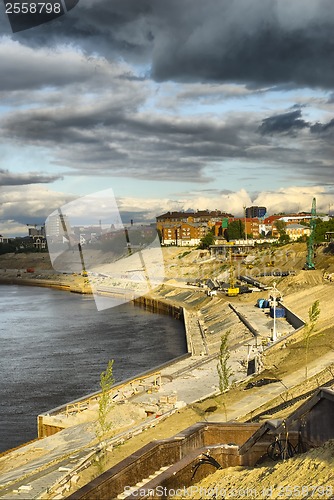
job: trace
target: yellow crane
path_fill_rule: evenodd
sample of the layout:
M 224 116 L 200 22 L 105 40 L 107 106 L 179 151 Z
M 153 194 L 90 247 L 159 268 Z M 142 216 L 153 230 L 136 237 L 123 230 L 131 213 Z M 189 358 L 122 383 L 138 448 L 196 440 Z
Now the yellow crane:
M 237 296 L 239 293 L 239 288 L 235 286 L 236 281 L 235 278 L 235 269 L 232 260 L 232 249 L 230 249 L 229 254 L 230 265 L 229 266 L 229 287 L 227 290 L 227 296 L 231 297 L 233 296 Z

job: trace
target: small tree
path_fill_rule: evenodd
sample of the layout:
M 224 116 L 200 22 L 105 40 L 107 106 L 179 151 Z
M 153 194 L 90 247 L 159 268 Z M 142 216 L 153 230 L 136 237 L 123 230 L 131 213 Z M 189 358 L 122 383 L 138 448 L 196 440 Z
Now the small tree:
M 285 221 L 280 219 L 279 219 L 275 221 L 274 225 L 275 225 L 278 232 L 280 236 L 286 233 L 286 229 L 287 225 Z
M 310 339 L 311 335 L 314 330 L 320 314 L 319 300 L 316 300 L 309 309 L 308 313 L 309 319 L 309 323 L 306 324 L 304 330 L 305 357 L 305 379 L 309 378 L 308 377 L 308 356 L 310 344 Z
M 212 245 L 214 244 L 215 238 L 214 233 L 210 231 L 203 237 L 202 237 L 198 246 L 199 249 L 207 249 Z
M 228 360 L 230 356 L 227 344 L 228 342 L 228 338 L 230 334 L 230 330 L 226 331 L 221 337 L 221 342 L 220 349 L 218 357 L 217 369 L 219 378 L 219 388 L 222 395 L 223 402 L 223 406 L 225 411 L 225 418 L 227 421 L 226 407 L 224 395 L 225 391 L 228 389 L 230 384 L 229 380 L 233 373 L 231 369 L 228 365 Z
M 235 239 L 240 239 L 244 237 L 245 235 L 245 230 L 243 222 L 240 220 L 234 220 L 229 223 L 227 228 L 225 237 L 226 237 L 228 241 Z
M 100 378 L 100 382 L 101 394 L 99 399 L 98 416 L 97 424 L 96 429 L 96 435 L 100 441 L 104 441 L 103 440 L 110 429 L 112 424 L 108 420 L 109 414 L 112 408 L 112 401 L 110 397 L 110 391 L 114 383 L 113 372 L 113 366 L 114 360 L 109 360 L 106 370 L 101 373 Z
M 279 237 L 279 243 L 283 244 L 283 245 L 288 243 L 290 242 L 290 238 L 288 234 L 286 233 L 281 233 Z

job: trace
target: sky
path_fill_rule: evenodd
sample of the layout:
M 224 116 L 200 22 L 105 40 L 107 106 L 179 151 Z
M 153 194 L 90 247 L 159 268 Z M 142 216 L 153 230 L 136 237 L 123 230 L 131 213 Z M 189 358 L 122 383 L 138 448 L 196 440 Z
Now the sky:
M 313 197 L 317 200 L 318 211 L 334 213 L 333 164 L 334 114 L 334 12 L 332 0 L 164 0 L 81 0 L 65 15 L 35 28 L 13 34 L 4 7 L 0 2 L 0 235 L 27 235 L 27 224 L 40 224 L 55 210 L 78 198 L 106 189 L 113 189 L 123 222 L 149 222 L 168 210 L 216 209 L 242 216 L 244 206 L 266 206 L 269 214 L 293 211 L 310 211 Z

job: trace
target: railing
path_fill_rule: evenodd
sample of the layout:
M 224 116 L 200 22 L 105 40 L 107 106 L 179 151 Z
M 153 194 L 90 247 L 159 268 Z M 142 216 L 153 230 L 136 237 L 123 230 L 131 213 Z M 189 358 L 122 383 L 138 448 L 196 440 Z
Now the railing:
M 161 386 L 161 371 L 155 373 L 133 379 L 125 383 L 112 388 L 109 392 L 111 399 L 118 402 L 124 400 L 141 392 L 151 392 L 158 391 Z M 80 413 L 99 401 L 102 392 L 96 393 L 85 399 L 67 404 L 65 410 L 66 417 L 72 414 Z

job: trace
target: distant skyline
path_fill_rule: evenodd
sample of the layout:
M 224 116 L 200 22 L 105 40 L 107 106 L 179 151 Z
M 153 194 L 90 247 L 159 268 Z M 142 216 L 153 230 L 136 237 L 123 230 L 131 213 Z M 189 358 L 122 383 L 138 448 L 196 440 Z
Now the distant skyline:
M 13 35 L 1 1 L 0 15 L 0 235 L 27 234 L 27 223 L 42 223 L 51 212 L 75 198 L 109 188 L 113 190 L 124 222 L 154 220 L 156 216 L 170 210 L 216 209 L 242 216 L 244 206 L 267 206 L 268 213 L 310 211 L 314 196 L 320 212 L 334 211 L 333 173 L 334 103 L 333 31 L 334 27 L 334 9 L 330 0 L 170 0 L 82 0 L 65 17 Z

